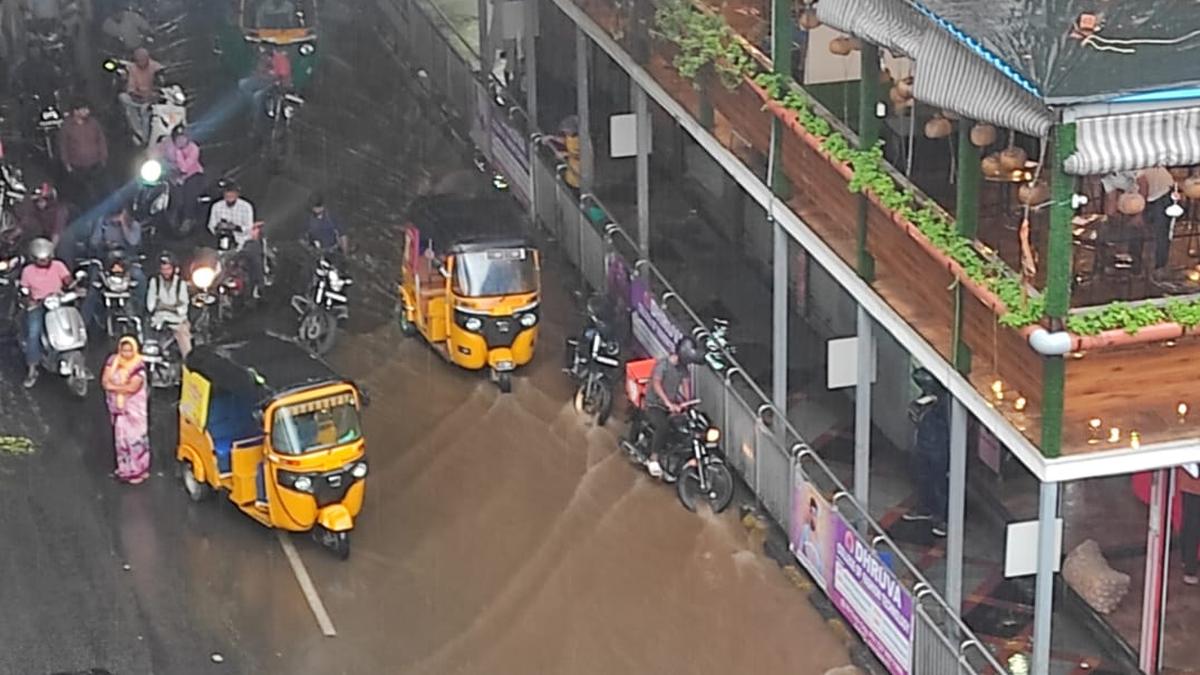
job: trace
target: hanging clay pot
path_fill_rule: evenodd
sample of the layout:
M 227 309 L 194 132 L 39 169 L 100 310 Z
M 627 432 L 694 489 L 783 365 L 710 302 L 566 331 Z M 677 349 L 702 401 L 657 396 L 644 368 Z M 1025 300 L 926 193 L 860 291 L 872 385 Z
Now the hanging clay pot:
M 1187 167 L 1175 167 L 1168 170 L 1171 173 L 1177 184 L 1180 183 L 1188 178 L 1190 174 L 1190 169 Z
M 945 118 L 952 121 L 956 121 L 960 119 L 960 116 L 956 113 L 952 111 L 948 110 L 940 110 L 940 115 Z
M 889 89 L 888 96 L 893 108 L 897 111 L 901 111 L 911 107 L 913 104 L 913 99 L 903 96 L 898 87 L 893 86 L 893 87 Z
M 1118 208 L 1121 213 L 1130 216 L 1136 215 L 1143 212 L 1146 204 L 1145 199 L 1141 194 L 1134 192 L 1125 192 L 1120 198 L 1118 204 Z
M 812 31 L 821 25 L 821 22 L 818 17 L 815 10 L 810 8 L 803 11 L 799 19 L 799 25 L 806 30 Z
M 1013 171 L 1024 168 L 1025 163 L 1028 159 L 1027 154 L 1024 149 L 1016 146 L 1012 146 L 1001 151 L 1000 156 L 1001 167 L 1005 171 Z
M 992 154 L 985 157 L 981 160 L 981 170 L 984 176 L 991 177 L 999 177 L 1003 172 L 998 155 Z
M 1025 183 L 1020 186 L 1018 190 L 1018 198 L 1022 204 L 1031 205 L 1041 204 L 1048 201 L 1050 194 L 1049 187 L 1046 182 L 1040 180 L 1035 182 Z
M 880 70 L 879 77 L 879 84 L 884 87 L 890 87 L 894 83 L 890 69 L 885 67 Z
M 831 40 L 829 44 L 829 49 L 831 53 L 840 56 L 845 56 L 850 54 L 852 50 L 852 45 L 849 37 L 844 36 L 840 36 Z
M 1190 199 L 1200 199 L 1200 176 L 1191 176 L 1184 179 L 1182 185 L 1182 191 L 1185 196 Z
M 992 145 L 995 141 L 997 137 L 997 130 L 993 125 L 982 123 L 973 126 L 970 132 L 970 142 L 977 147 L 986 147 Z
M 896 82 L 896 88 L 899 89 L 902 96 L 907 99 L 913 98 L 913 77 L 908 77 Z
M 924 128 L 924 132 L 927 138 L 934 139 L 941 139 L 950 136 L 953 132 L 953 125 L 951 121 L 943 117 L 935 116 L 927 121 Z

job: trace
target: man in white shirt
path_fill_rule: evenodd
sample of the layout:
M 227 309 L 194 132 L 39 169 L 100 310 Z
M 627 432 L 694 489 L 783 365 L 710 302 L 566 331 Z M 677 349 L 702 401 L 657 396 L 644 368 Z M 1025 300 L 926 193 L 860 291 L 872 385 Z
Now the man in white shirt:
M 1121 194 L 1129 192 L 1139 193 L 1145 198 L 1146 204 L 1143 213 L 1131 220 L 1133 225 L 1142 227 L 1154 240 L 1154 273 L 1159 275 L 1169 262 L 1170 246 L 1172 237 L 1171 220 L 1166 214 L 1166 208 L 1171 204 L 1171 196 L 1176 187 L 1174 178 L 1166 168 L 1158 166 L 1136 171 L 1117 172 L 1104 177 L 1101 181 L 1105 194 L 1105 212 L 1111 215 L 1118 213 L 1117 207 Z M 1131 247 L 1137 268 L 1141 268 L 1140 241 L 1136 241 Z
M 251 237 L 255 223 L 253 206 L 249 201 L 240 198 L 240 189 L 234 182 L 228 181 L 225 186 L 222 200 L 213 204 L 208 223 L 208 229 L 214 236 L 218 236 L 218 226 L 225 223 L 233 226 L 233 236 L 237 249 L 240 253 L 239 258 L 245 263 L 253 295 L 256 299 L 260 296 L 263 277 L 263 254 L 261 243 Z
M 151 325 L 154 330 L 171 329 L 174 335 L 182 357 L 186 358 L 191 349 L 190 325 L 188 321 L 189 299 L 187 285 L 182 279 L 174 256 L 167 251 L 160 256 L 158 274 L 151 278 L 148 285 L 146 305 Z

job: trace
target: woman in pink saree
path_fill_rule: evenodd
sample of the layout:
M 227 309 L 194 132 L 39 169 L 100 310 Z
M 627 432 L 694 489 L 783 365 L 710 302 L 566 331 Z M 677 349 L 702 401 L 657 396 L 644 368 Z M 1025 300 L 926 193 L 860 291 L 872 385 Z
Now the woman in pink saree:
M 150 447 L 148 435 L 148 388 L 146 384 L 146 370 L 135 338 L 127 336 L 120 339 L 116 353 L 108 358 L 102 375 L 102 385 L 106 392 L 106 400 L 113 428 L 116 459 L 116 479 L 131 484 L 139 484 L 149 476 L 150 464 Z

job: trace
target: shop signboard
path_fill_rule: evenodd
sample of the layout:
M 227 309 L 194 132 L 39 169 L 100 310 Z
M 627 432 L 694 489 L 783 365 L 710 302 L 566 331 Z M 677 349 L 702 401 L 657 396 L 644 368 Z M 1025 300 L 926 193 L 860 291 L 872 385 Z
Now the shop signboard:
M 683 334 L 674 324 L 651 290 L 648 280 L 643 275 L 635 275 L 629 282 L 631 318 L 633 336 L 648 356 L 655 358 L 663 357 L 670 353 Z
M 836 513 L 833 518 L 834 532 L 834 557 L 832 574 L 827 589 L 830 599 L 892 675 L 911 675 L 913 628 L 913 597 L 891 570 L 871 547 Z

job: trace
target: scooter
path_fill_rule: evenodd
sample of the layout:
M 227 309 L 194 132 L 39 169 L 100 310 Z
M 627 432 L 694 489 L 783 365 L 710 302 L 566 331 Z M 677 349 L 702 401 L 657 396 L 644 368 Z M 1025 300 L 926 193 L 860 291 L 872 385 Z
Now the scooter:
M 174 332 L 174 325 L 165 321 L 156 320 L 152 316 L 149 320 L 149 329 L 145 334 L 142 347 L 143 357 L 147 364 L 150 385 L 155 388 L 167 388 L 178 386 L 181 381 L 183 360 Z
M 728 507 L 733 498 L 734 484 L 732 473 L 719 454 L 720 430 L 711 424 L 707 417 L 695 408 L 701 401 L 693 400 L 682 404 L 683 412 L 667 419 L 670 426 L 668 438 L 658 459 L 664 482 L 675 483 L 679 500 L 690 511 L 696 511 L 700 503 L 707 503 L 714 513 L 720 513 Z M 620 444 L 634 463 L 644 466 L 648 464 L 653 428 L 642 407 L 634 406 L 627 438 Z
M 132 335 L 142 340 L 141 321 L 133 309 L 133 296 L 137 289 L 137 284 L 131 273 L 131 267 L 139 263 L 128 260 L 122 251 L 113 251 L 105 261 L 94 259 L 87 262 L 96 272 L 92 285 L 95 292 L 100 293 L 105 314 L 106 335 L 114 342 L 125 335 Z
M 81 399 L 86 397 L 90 381 L 93 377 L 86 365 L 84 356 L 87 345 L 87 331 L 82 315 L 74 305 L 80 296 L 74 290 L 51 295 L 42 300 L 41 305 L 45 310 L 44 330 L 41 337 L 43 358 L 39 365 L 44 371 L 66 378 L 68 388 L 73 395 Z M 83 275 L 77 275 L 77 280 L 83 280 Z M 23 336 L 23 331 L 18 333 Z
M 613 371 L 620 366 L 620 344 L 612 335 L 612 324 L 600 298 L 594 297 L 588 300 L 586 312 L 586 323 L 579 337 L 566 339 L 567 364 L 564 371 L 578 383 L 573 400 L 576 412 L 593 418 L 598 426 L 603 426 L 611 414 L 613 403 Z
M 339 322 L 346 320 L 350 314 L 346 288 L 353 284 L 353 279 L 333 262 L 330 255 L 316 247 L 318 259 L 307 295 L 294 295 L 291 300 L 292 307 L 300 316 L 298 335 L 300 342 L 318 354 L 326 354 L 332 349 L 336 341 Z
M 267 156 L 272 172 L 278 172 L 285 161 L 289 158 L 294 147 L 294 141 L 291 128 L 292 120 L 306 101 L 295 92 L 286 90 L 279 86 L 273 86 L 266 99 L 264 112 L 270 121 L 267 140 Z
M 162 83 L 157 88 L 155 97 L 145 104 L 149 107 L 149 129 L 130 129 L 137 146 L 154 147 L 170 137 L 171 130 L 178 126 L 187 124 L 187 97 L 181 85 L 177 84 Z M 103 63 L 103 69 L 114 76 L 114 83 L 122 83 L 127 79 L 130 62 L 114 58 L 107 58 Z

